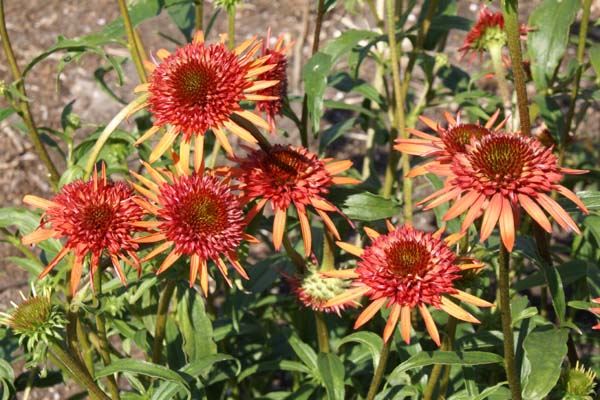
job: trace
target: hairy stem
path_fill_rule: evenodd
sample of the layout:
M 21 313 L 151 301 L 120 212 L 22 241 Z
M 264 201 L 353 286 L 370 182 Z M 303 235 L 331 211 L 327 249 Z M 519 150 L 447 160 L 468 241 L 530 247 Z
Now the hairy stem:
M 445 393 L 448 381 L 444 387 L 444 379 L 448 375 L 449 377 L 449 366 L 445 366 L 441 364 L 435 364 L 428 380 L 427 386 L 424 392 L 423 400 L 432 400 L 438 381 L 440 384 L 440 390 L 439 388 L 438 398 L 445 398 Z M 449 316 L 447 327 L 447 334 L 440 349 L 442 351 L 450 351 L 453 349 L 454 339 L 457 323 L 456 318 Z M 440 382 L 440 378 L 442 376 L 442 381 Z M 442 371 L 445 373 L 442 375 Z
M 502 62 L 502 45 L 495 42 L 487 47 L 490 54 L 495 76 L 497 81 L 499 90 L 502 98 L 505 115 L 507 115 L 510 110 L 511 106 L 510 93 L 507 81 L 505 77 L 505 71 Z
M 381 350 L 379 364 L 378 364 L 371 382 L 366 398 L 366 400 L 373 400 L 378 391 L 380 385 L 383 379 L 390 351 L 392 340 L 393 342 L 393 334 L 386 343 L 384 343 Z
M 523 65 L 518 16 L 518 0 L 502 0 L 502 6 L 505 24 L 505 29 L 507 36 L 508 44 L 513 72 L 515 88 L 517 95 L 517 101 L 522 135 L 531 136 L 531 127 L 529 117 L 529 113 L 524 70 Z
M 131 19 L 127 7 L 126 0 L 118 0 L 119 7 L 125 28 L 128 42 L 128 46 L 137 72 L 141 83 L 146 83 L 147 79 L 146 72 L 143 65 L 143 59 L 140 53 Z
M 60 176 L 56 167 L 52 161 L 42 141 L 32 116 L 28 101 L 26 100 L 27 96 L 24 82 L 11 45 L 6 27 L 4 8 L 4 0 L 0 0 L 0 36 L 14 82 L 17 90 L 21 96 L 17 101 L 19 114 L 24 122 L 37 154 L 48 170 L 48 182 L 54 191 L 58 191 L 58 184 Z
M 512 319 L 510 305 L 510 298 L 509 291 L 510 287 L 509 268 L 510 254 L 501 241 L 500 247 L 498 279 L 499 285 L 499 303 L 503 336 L 504 359 L 505 369 L 509 385 L 513 400 L 521 400 L 521 389 L 519 377 L 516 368 L 514 349 L 514 341 L 512 325 Z
M 159 365 L 162 361 L 162 357 L 163 341 L 165 336 L 169 305 L 176 285 L 176 280 L 168 279 L 159 299 L 156 320 L 154 338 L 152 352 L 152 362 Z
M 324 318 L 324 314 L 319 311 L 314 311 L 315 320 L 316 324 L 317 338 L 320 353 L 330 353 L 329 342 L 329 338 L 327 326 Z
M 200 32 L 203 28 L 204 8 L 204 0 L 194 0 L 195 8 L 194 7 L 195 15 L 195 30 Z

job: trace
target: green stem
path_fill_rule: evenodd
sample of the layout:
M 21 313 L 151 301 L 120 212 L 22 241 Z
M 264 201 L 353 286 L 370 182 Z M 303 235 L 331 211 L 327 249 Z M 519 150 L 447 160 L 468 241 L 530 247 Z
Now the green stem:
M 93 284 L 95 296 L 96 309 L 100 311 L 96 315 L 96 325 L 99 341 L 99 352 L 104 365 L 107 366 L 111 364 L 108 340 L 106 330 L 106 324 L 102 310 L 101 300 L 102 292 L 102 266 L 98 266 L 94 275 L 94 280 Z M 107 385 L 113 400 L 119 400 L 120 398 L 118 385 L 117 384 L 114 375 L 109 375 L 105 378 L 107 379 Z
M 97 385 L 86 371 L 75 358 L 72 357 L 68 352 L 63 349 L 61 345 L 51 340 L 49 343 L 49 348 L 56 361 L 58 362 L 60 368 L 68 372 L 77 383 L 79 385 L 87 390 L 92 400 L 111 400 Z
M 329 353 L 330 351 L 329 342 L 329 338 L 327 326 L 324 318 L 324 314 L 319 311 L 314 311 L 315 320 L 316 324 L 317 338 L 320 353 Z
M 444 373 L 440 385 L 440 389 L 438 394 L 438 398 L 445 398 L 445 389 L 443 386 L 447 371 L 449 376 L 449 370 L 443 364 L 435 364 L 430 375 L 423 397 L 424 400 L 432 400 L 437 384 L 438 383 L 443 369 Z M 457 321 L 455 317 L 450 316 L 447 325 L 447 334 L 440 349 L 442 351 L 451 351 L 453 348 L 455 332 L 456 332 Z M 446 386 L 447 388 L 447 381 Z
M 4 8 L 4 0 L 0 0 L 0 36 L 4 50 L 15 85 L 22 98 L 18 99 L 19 113 L 25 124 L 36 151 L 39 157 L 46 167 L 48 171 L 48 181 L 54 191 L 58 191 L 58 184 L 60 176 L 56 167 L 52 161 L 42 141 L 33 119 L 28 101 L 24 100 L 27 96 L 24 82 L 11 45 L 6 27 Z
M 583 14 L 580 27 L 578 42 L 577 59 L 578 65 L 571 94 L 569 108 L 565 122 L 564 136 L 561 139 L 559 147 L 558 165 L 563 165 L 566 150 L 571 137 L 569 135 L 575 111 L 576 102 L 579 92 L 581 78 L 584 66 L 583 62 L 585 51 L 585 47 L 589 23 L 591 7 L 591 0 L 583 0 Z
M 507 115 L 510 108 L 511 102 L 510 97 L 510 93 L 507 81 L 505 77 L 505 72 L 504 67 L 502 61 L 502 45 L 495 42 L 486 47 L 489 51 L 495 75 L 503 102 L 503 106 L 505 110 L 505 115 Z
M 377 27 L 381 29 L 382 32 L 386 31 L 385 30 L 385 24 L 383 20 L 379 15 L 377 8 L 373 0 L 367 0 L 367 3 L 371 12 L 371 13 L 374 18 L 376 22 Z
M 195 30 L 200 32 L 203 28 L 204 8 L 204 0 L 194 0 L 195 8 Z
M 260 131 L 254 124 L 244 118 L 238 116 L 234 114 L 230 114 L 230 119 L 235 123 L 248 131 L 258 142 L 259 147 L 266 152 L 270 150 L 272 146 L 268 140 Z
M 317 52 L 319 48 L 321 27 L 325 12 L 325 0 L 319 0 L 317 7 L 317 13 L 313 38 L 312 55 L 313 55 Z M 302 108 L 301 115 L 301 126 L 300 133 L 301 143 L 303 147 L 308 148 L 308 102 L 306 93 L 303 98 Z
M 398 152 L 393 149 L 395 138 L 406 138 L 404 106 L 404 98 L 401 86 L 400 71 L 400 56 L 396 40 L 395 27 L 396 16 L 394 0 L 386 0 L 386 10 L 388 34 L 388 38 L 390 49 L 391 67 L 392 71 L 394 99 L 394 114 L 392 132 L 390 139 L 390 154 L 386 170 L 383 191 L 384 198 L 390 198 L 392 194 L 393 182 L 395 179 L 398 161 Z M 404 219 L 409 222 L 412 220 L 412 179 L 403 178 Z M 410 169 L 410 161 L 408 153 L 402 153 L 402 169 L 405 176 Z
M 512 325 L 512 319 L 510 305 L 510 298 L 509 291 L 510 287 L 509 270 L 509 261 L 510 256 L 508 251 L 501 241 L 500 246 L 498 279 L 499 285 L 499 305 L 501 316 L 502 329 L 503 333 L 504 357 L 505 368 L 513 400 L 521 400 L 521 388 L 517 370 L 516 369 L 514 350 L 514 341 Z
M 237 7 L 233 6 L 227 8 L 228 20 L 228 48 L 229 50 L 233 50 L 235 46 L 235 24 L 236 8 Z
M 167 319 L 169 306 L 176 284 L 175 280 L 169 279 L 171 280 L 167 280 L 166 285 L 159 298 L 156 320 L 155 331 L 152 352 L 152 362 L 156 364 L 160 364 L 162 360 L 162 355 L 163 341 L 165 336 Z
M 531 127 L 529 117 L 529 112 L 524 70 L 523 65 L 518 17 L 518 0 L 502 0 L 502 6 L 509 49 L 513 71 L 515 88 L 517 95 L 517 101 L 522 135 L 531 136 Z
M 335 244 L 333 235 L 329 230 L 324 230 L 323 247 L 323 259 L 321 263 L 320 271 L 330 271 L 335 269 Z
M 93 377 L 95 376 L 94 360 L 93 359 L 94 354 L 91 350 L 90 343 L 87 336 L 86 332 L 80 319 L 78 317 L 75 321 L 76 327 L 76 335 L 78 343 L 81 347 L 81 351 L 84 363 L 90 375 Z
M 283 233 L 282 243 L 287 254 L 290 259 L 294 265 L 296 269 L 296 271 L 300 274 L 304 273 L 305 265 L 304 259 L 294 248 L 291 244 L 288 236 L 286 231 Z
M 134 63 L 141 83 L 146 83 L 147 79 L 146 72 L 143 65 L 143 59 L 140 53 L 138 43 L 137 43 L 134 30 L 128 10 L 127 5 L 125 0 L 118 0 L 119 7 L 125 28 L 127 37 L 129 50 L 131 54 Z
M 366 400 L 373 400 L 378 391 L 380 385 L 384 375 L 390 351 L 393 335 L 391 336 L 387 342 L 383 344 L 380 355 L 380 359 L 371 382 L 366 398 Z

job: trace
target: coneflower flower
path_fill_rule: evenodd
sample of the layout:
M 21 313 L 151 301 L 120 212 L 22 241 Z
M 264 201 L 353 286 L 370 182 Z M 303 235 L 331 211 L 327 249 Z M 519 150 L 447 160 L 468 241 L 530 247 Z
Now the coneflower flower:
M 479 324 L 477 319 L 454 302 L 452 298 L 481 307 L 491 307 L 491 303 L 455 288 L 454 281 L 460 278 L 460 270 L 478 268 L 483 265 L 472 261 L 464 264 L 457 264 L 457 258 L 447 245 L 456 241 L 456 235 L 448 237 L 445 241 L 440 238 L 442 229 L 433 234 L 417 230 L 408 225 L 395 228 L 388 222 L 389 233 L 381 235 L 372 229 L 364 228 L 372 243 L 363 249 L 346 242 L 337 242 L 341 248 L 360 258 L 355 269 L 331 271 L 322 273 L 326 276 L 352 279 L 351 289 L 327 302 L 326 306 L 333 306 L 367 296 L 371 302 L 360 314 L 354 326 L 355 330 L 367 322 L 383 307 L 390 308 L 390 313 L 382 337 L 386 343 L 392 335 L 399 321 L 402 336 L 406 343 L 410 343 L 411 319 L 411 311 L 417 308 L 433 341 L 439 346 L 441 342 L 437 328 L 428 308 L 430 306 L 442 310 L 460 320 Z
M 270 126 L 270 133 L 276 134 L 275 115 L 281 115 L 284 103 L 287 93 L 287 77 L 286 73 L 287 67 L 287 63 L 286 54 L 292 44 L 283 46 L 283 35 L 280 35 L 272 50 L 269 48 L 270 34 L 270 28 L 263 44 L 261 57 L 269 57 L 265 63 L 268 65 L 275 64 L 274 68 L 257 76 L 257 81 L 277 81 L 278 83 L 272 86 L 256 92 L 257 95 L 262 95 L 268 98 L 275 98 L 275 100 L 260 100 L 256 102 L 256 111 L 265 113 L 266 119 Z
M 589 311 L 600 315 L 600 307 L 592 307 L 594 308 L 590 308 Z M 600 298 L 595 298 L 597 299 L 592 299 L 592 303 L 593 302 L 597 304 L 600 304 Z M 592 327 L 592 329 L 600 329 L 600 322 Z
M 443 217 L 446 222 L 468 210 L 461 227 L 463 233 L 483 212 L 483 217 L 480 234 L 480 242 L 486 240 L 492 232 L 496 224 L 499 224 L 502 241 L 509 251 L 513 249 L 515 238 L 515 227 L 519 220 L 519 209 L 523 208 L 543 229 L 550 233 L 553 229 L 543 210 L 550 214 L 562 228 L 580 233 L 579 229 L 567 212 L 548 195 L 555 190 L 572 201 L 585 213 L 589 212 L 577 196 L 570 190 L 557 183 L 562 179 L 564 174 L 582 174 L 586 171 L 558 167 L 556 156 L 552 154 L 552 148 L 545 148 L 537 139 L 514 133 L 501 132 L 484 136 L 480 139 L 473 137 L 465 153 L 458 153 L 454 156 L 447 179 L 443 188 L 424 199 L 421 203 L 431 202 L 424 209 L 430 209 L 451 200 L 456 200 Z
M 151 259 L 162 253 L 168 254 L 157 270 L 157 274 L 164 272 L 183 256 L 190 257 L 190 287 L 194 284 L 199 274 L 200 284 L 205 295 L 208 295 L 208 262 L 212 259 L 229 285 L 231 285 L 224 257 L 244 279 L 249 279 L 246 272 L 239 262 L 236 250 L 244 239 L 252 241 L 252 237 L 244 233 L 244 217 L 240 203 L 228 184 L 215 176 L 202 170 L 188 174 L 186 169 L 175 174 L 165 170 L 158 171 L 148 164 L 143 163 L 151 179 L 131 171 L 142 185 L 132 184 L 146 198 L 137 200 L 146 211 L 154 216 L 155 220 L 139 222 L 139 226 L 152 230 L 150 235 L 136 239 L 138 243 L 155 243 L 162 242 L 141 260 L 143 262 Z
M 212 130 L 218 140 L 229 155 L 234 155 L 225 132 L 227 130 L 252 144 L 257 142 L 251 134 L 235 121 L 241 118 L 265 129 L 270 129 L 270 125 L 256 114 L 241 108 L 240 102 L 244 100 L 257 101 L 275 100 L 277 97 L 255 94 L 257 92 L 277 84 L 277 81 L 266 81 L 255 78 L 275 67 L 275 64 L 266 64 L 270 56 L 252 59 L 261 46 L 261 42 L 257 42 L 255 37 L 246 40 L 232 51 L 228 51 L 223 41 L 215 44 L 205 44 L 203 32 L 196 32 L 193 42 L 177 49 L 173 55 L 161 48 L 157 54 L 162 63 L 156 64 L 148 63 L 147 67 L 150 72 L 149 83 L 138 86 L 135 91 L 149 93 L 148 101 L 132 112 L 146 107 L 155 117 L 154 125 L 135 144 L 144 142 L 164 127 L 168 128 L 150 155 L 149 162 L 153 162 L 168 150 L 178 135 L 182 135 L 182 142 L 190 143 L 192 136 L 196 139 L 196 149 L 202 146 L 205 133 L 208 129 Z
M 477 53 L 481 54 L 492 47 L 503 47 L 507 42 L 507 37 L 504 28 L 504 20 L 502 12 L 493 13 L 487 8 L 482 6 L 480 10 L 478 19 L 468 33 L 463 44 L 459 49 L 463 53 L 463 57 L 470 53 L 469 63 L 473 61 Z M 522 24 L 519 29 L 523 39 L 530 29 Z
M 326 212 L 336 212 L 343 216 L 341 211 L 322 196 L 328 193 L 330 185 L 339 184 L 355 184 L 361 182 L 352 178 L 334 176 L 347 170 L 353 165 L 350 160 L 336 161 L 329 159 L 319 159 L 316 155 L 305 148 L 301 147 L 275 145 L 268 150 L 254 150 L 245 158 L 236 160 L 239 164 L 238 168 L 233 169 L 234 176 L 240 183 L 239 187 L 244 195 L 245 202 L 258 201 L 248 213 L 247 221 L 250 221 L 269 201 L 274 212 L 273 243 L 276 250 L 280 248 L 284 234 L 288 209 L 291 205 L 295 206 L 300 224 L 306 256 L 311 254 L 311 237 L 310 224 L 307 214 L 307 207 L 311 206 L 324 222 L 326 227 L 339 239 L 340 237 L 337 228 Z
M 136 203 L 133 190 L 124 182 L 108 182 L 104 164 L 100 180 L 96 170 L 88 183 L 80 180 L 64 185 L 56 196 L 51 201 L 31 195 L 25 195 L 23 202 L 44 210 L 40 228 L 22 238 L 22 244 L 34 244 L 50 238 L 67 238 L 64 247 L 39 275 L 38 279 L 43 278 L 72 250 L 75 256 L 71 272 L 71 295 L 75 294 L 82 275 L 83 264 L 86 256 L 90 254 L 90 276 L 92 280 L 102 254 L 106 250 L 121 281 L 125 284 L 125 276 L 120 266 L 119 259 L 140 270 L 140 263 L 135 252 L 139 246 L 133 240 L 132 233 L 144 229 L 135 225 L 143 217 L 143 209 Z
M 488 134 L 499 131 L 506 124 L 506 119 L 500 122 L 497 126 L 493 127 L 498 117 L 500 111 L 498 109 L 484 125 L 467 123 L 462 123 L 458 114 L 456 119 L 446 112 L 444 114 L 449 127 L 444 128 L 439 124 L 424 116 L 419 116 L 420 120 L 437 133 L 439 137 L 408 127 L 407 131 L 419 138 L 396 139 L 394 149 L 409 154 L 423 157 L 434 156 L 434 160 L 415 167 L 406 176 L 413 177 L 429 173 L 445 176 L 455 154 L 464 152 L 472 137 L 479 139 Z

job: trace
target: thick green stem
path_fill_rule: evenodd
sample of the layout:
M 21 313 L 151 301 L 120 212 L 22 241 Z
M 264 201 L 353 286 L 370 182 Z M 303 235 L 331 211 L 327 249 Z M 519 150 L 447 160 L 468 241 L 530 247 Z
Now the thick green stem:
M 232 7 L 228 7 L 227 11 L 228 17 L 228 49 L 232 51 L 235 46 L 235 24 L 236 8 L 237 7 L 233 6 Z
M 325 12 L 325 0 L 319 0 L 317 7 L 317 13 L 313 38 L 313 43 L 312 50 L 311 54 L 313 55 L 318 51 L 320 42 L 320 34 L 323 20 Z M 308 99 L 306 93 L 303 98 L 302 108 L 301 115 L 301 126 L 300 133 L 301 143 L 303 147 L 308 148 Z
M 140 53 L 134 30 L 130 16 L 127 7 L 126 0 L 118 0 L 119 7 L 120 11 L 123 21 L 126 32 L 128 42 L 128 46 L 141 83 L 146 83 L 147 79 L 146 72 L 143 63 L 143 59 Z
M 111 361 L 108 340 L 106 330 L 106 324 L 103 313 L 101 312 L 102 308 L 101 304 L 102 286 L 102 266 L 98 266 L 94 275 L 94 280 L 93 284 L 95 295 L 95 306 L 99 311 L 96 315 L 96 325 L 99 341 L 99 350 L 104 366 L 110 365 Z M 115 377 L 111 375 L 106 376 L 107 381 L 107 385 L 113 400 L 120 400 L 119 389 Z
M 569 135 L 575 111 L 576 102 L 579 92 L 581 78 L 584 66 L 583 61 L 585 53 L 585 47 L 589 23 L 591 7 L 591 0 L 583 0 L 583 14 L 580 27 L 578 42 L 577 58 L 578 66 L 572 88 L 568 113 L 565 122 L 564 136 L 561 139 L 559 147 L 558 166 L 562 165 L 564 161 L 565 153 L 571 138 Z
M 87 336 L 85 329 L 79 318 L 75 319 L 76 329 L 76 335 L 78 343 L 81 347 L 81 351 L 84 363 L 90 375 L 93 377 L 95 376 L 94 359 L 94 354 L 91 350 L 90 343 Z
M 20 94 L 22 98 L 18 99 L 19 113 L 24 122 L 37 154 L 48 170 L 48 181 L 54 191 L 58 191 L 58 184 L 60 177 L 57 169 L 51 159 L 42 141 L 33 119 L 28 101 L 24 100 L 27 96 L 24 81 L 13 51 L 7 31 L 4 10 L 4 0 L 0 0 L 0 36 L 12 76 L 17 90 Z
M 203 28 L 204 8 L 204 0 L 194 0 L 195 8 L 195 30 L 200 32 Z
M 499 287 L 499 306 L 501 315 L 502 333 L 503 331 L 504 359 L 505 369 L 509 385 L 513 400 L 521 400 L 521 388 L 515 361 L 514 348 L 514 341 L 512 325 L 512 319 L 510 305 L 510 297 L 509 292 L 510 288 L 509 267 L 510 256 L 508 251 L 501 241 L 500 246 L 498 279 Z
M 449 377 L 449 366 L 445 366 L 441 364 L 435 364 L 429 377 L 427 386 L 424 392 L 423 399 L 426 400 L 432 400 L 437 384 L 442 376 L 442 380 L 440 384 L 440 389 L 438 394 L 438 398 L 445 398 L 445 394 L 447 383 L 444 388 L 444 379 L 448 375 Z M 445 351 L 451 351 L 453 348 L 455 334 L 456 330 L 457 322 L 456 318 L 449 316 L 447 327 L 447 334 L 441 346 L 440 350 Z M 442 371 L 444 371 L 443 377 Z
M 162 361 L 162 357 L 163 341 L 165 336 L 169 305 L 176 285 L 176 281 L 171 279 L 166 281 L 166 285 L 161 294 L 159 300 L 156 319 L 155 330 L 152 352 L 152 362 L 159 365 Z
M 400 56 L 396 40 L 395 27 L 396 16 L 394 0 L 386 0 L 386 8 L 387 24 L 393 82 L 394 112 L 392 132 L 393 133 L 390 137 L 390 154 L 386 170 L 383 191 L 384 198 L 390 198 L 392 194 L 393 183 L 395 179 L 398 161 L 398 152 L 393 149 L 395 139 L 399 137 L 405 139 L 407 135 L 405 128 L 404 99 L 401 86 L 400 71 Z M 403 183 L 404 217 L 407 222 L 412 221 L 412 180 L 404 177 Z M 402 169 L 405 176 L 409 172 L 410 166 L 409 154 L 402 152 Z
M 505 77 L 505 72 L 502 61 L 502 44 L 495 42 L 486 47 L 490 54 L 495 76 L 497 81 L 499 90 L 503 101 L 503 106 L 505 110 L 506 116 L 510 110 L 511 106 L 510 93 L 507 81 Z
M 68 352 L 64 350 L 60 344 L 50 341 L 49 344 L 49 349 L 58 363 L 60 368 L 68 372 L 78 385 L 88 390 L 91 399 L 98 400 L 110 400 L 110 398 L 100 389 L 87 372 L 76 359 L 71 356 Z
M 330 271 L 335 269 L 335 264 L 334 239 L 332 233 L 326 230 L 325 229 L 323 240 L 323 258 L 320 267 L 320 272 Z M 323 312 L 318 311 L 314 311 L 316 326 L 318 343 L 320 352 L 327 353 L 329 352 L 329 336 Z
M 529 112 L 524 70 L 523 65 L 518 17 L 518 0 L 502 0 L 502 5 L 509 50 L 513 72 L 519 115 L 521 126 L 521 133 L 527 136 L 531 136 L 531 127 L 529 117 Z
M 385 372 L 390 351 L 392 340 L 393 342 L 393 334 L 386 343 L 384 343 L 381 350 L 379 363 L 377 366 L 366 397 L 366 400 L 373 400 L 378 391 L 380 385 L 383 379 Z
M 319 311 L 314 311 L 316 326 L 318 346 L 321 353 L 329 353 L 330 350 L 329 345 L 329 338 L 328 331 L 324 317 L 323 313 Z

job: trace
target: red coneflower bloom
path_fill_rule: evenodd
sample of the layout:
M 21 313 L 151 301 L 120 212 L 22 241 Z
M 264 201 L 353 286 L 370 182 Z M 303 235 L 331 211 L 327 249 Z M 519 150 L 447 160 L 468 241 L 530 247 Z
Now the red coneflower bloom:
M 286 73 L 287 67 L 286 53 L 293 43 L 288 44 L 287 46 L 283 46 L 283 35 L 280 36 L 275 44 L 273 49 L 269 49 L 270 33 L 269 29 L 263 46 L 261 55 L 269 57 L 265 64 L 269 65 L 274 64 L 274 68 L 257 76 L 256 80 L 263 81 L 278 81 L 275 85 L 259 91 L 257 91 L 257 95 L 262 95 L 268 98 L 275 98 L 275 100 L 260 100 L 256 102 L 256 111 L 265 112 L 266 119 L 270 126 L 270 133 L 276 134 L 275 115 L 281 115 L 284 102 L 287 92 L 287 77 Z
M 479 124 L 461 123 L 459 114 L 455 120 L 447 111 L 444 114 L 449 127 L 443 128 L 439 124 L 424 116 L 419 117 L 422 122 L 439 134 L 439 137 L 434 136 L 412 128 L 407 128 L 408 132 L 419 138 L 401 139 L 396 139 L 394 149 L 406 153 L 423 157 L 430 156 L 435 156 L 434 160 L 416 167 L 410 171 L 407 177 L 413 177 L 429 173 L 445 176 L 455 154 L 465 152 L 465 147 L 470 141 L 472 137 L 480 138 L 488 134 L 499 131 L 505 124 L 507 119 L 502 120 L 494 129 L 493 127 L 498 117 L 500 111 L 498 109 L 483 127 Z
M 355 330 L 366 323 L 384 306 L 391 309 L 382 337 L 386 343 L 394 332 L 399 320 L 402 336 L 406 343 L 410 343 L 411 310 L 418 308 L 433 341 L 439 346 L 440 340 L 437 328 L 427 306 L 440 309 L 460 320 L 475 323 L 479 322 L 475 317 L 460 307 L 447 296 L 481 307 L 490 307 L 491 303 L 455 288 L 453 282 L 460 278 L 460 270 L 482 267 L 479 263 L 455 264 L 457 257 L 446 244 L 456 241 L 456 234 L 446 239 L 446 243 L 440 239 L 442 229 L 433 234 L 420 231 L 408 225 L 395 228 L 388 222 L 389 233 L 381 235 L 368 227 L 364 230 L 372 241 L 371 245 L 363 249 L 344 242 L 338 242 L 339 247 L 360 258 L 355 269 L 331 271 L 323 274 L 327 276 L 352 279 L 351 289 L 327 302 L 325 306 L 333 306 L 357 299 L 362 296 L 368 296 L 371 302 L 359 316 L 354 326 Z
M 596 307 L 594 308 L 590 308 L 589 311 L 594 313 L 596 314 L 600 314 L 600 307 Z M 597 304 L 600 304 L 600 298 L 595 298 L 597 299 L 592 299 L 592 303 L 593 302 Z M 596 330 L 600 329 L 600 323 L 599 323 L 595 325 L 591 328 Z
M 208 45 L 204 43 L 204 32 L 197 32 L 192 43 L 177 49 L 173 55 L 162 48 L 157 54 L 162 63 L 156 65 L 149 63 L 147 67 L 151 73 L 149 83 L 138 86 L 137 91 L 149 93 L 148 101 L 132 112 L 147 107 L 155 118 L 154 126 L 143 135 L 135 144 L 139 144 L 154 135 L 159 129 L 168 125 L 168 129 L 150 155 L 149 161 L 152 163 L 168 150 L 178 135 L 182 134 L 182 142 L 189 143 L 193 135 L 196 140 L 196 149 L 202 146 L 205 133 L 210 128 L 228 154 L 233 155 L 233 151 L 225 133 L 225 128 L 244 140 L 253 143 L 257 142 L 250 133 L 236 122 L 241 118 L 266 129 L 270 129 L 270 125 L 255 114 L 240 107 L 241 100 L 260 101 L 275 100 L 275 97 L 255 93 L 278 83 L 275 81 L 266 81 L 255 78 L 275 67 L 274 63 L 265 65 L 270 56 L 251 60 L 261 46 L 260 42 L 256 43 L 256 38 L 248 39 L 232 51 L 228 50 L 223 42 Z
M 339 239 L 339 232 L 326 212 L 336 212 L 343 216 L 343 214 L 338 208 L 322 197 L 329 192 L 329 186 L 336 184 L 355 184 L 361 182 L 353 178 L 333 176 L 348 170 L 352 165 L 350 160 L 332 161 L 332 159 L 319 159 L 316 155 L 305 148 L 300 147 L 275 145 L 268 150 L 253 150 L 245 159 L 236 159 L 240 166 L 233 170 L 233 174 L 240 183 L 239 188 L 243 191 L 245 200 L 249 202 L 260 199 L 248 214 L 247 221 L 250 221 L 269 201 L 275 214 L 273 228 L 273 243 L 276 250 L 280 248 L 284 233 L 288 208 L 293 204 L 297 211 L 307 257 L 311 251 L 311 232 L 306 207 L 311 206 L 322 219 L 329 230 Z
M 349 287 L 349 282 L 339 278 L 325 277 L 315 268 L 308 268 L 307 273 L 301 277 L 296 277 L 286 276 L 287 281 L 290 283 L 292 291 L 303 305 L 316 311 L 327 313 L 331 313 L 335 312 L 338 316 L 341 316 L 341 312 L 348 307 L 356 307 L 361 304 L 354 300 L 352 300 L 332 306 L 326 306 L 326 303 L 330 300 L 346 291 Z
M 463 58 L 470 52 L 469 63 L 474 60 L 476 53 L 481 54 L 491 46 L 504 46 L 507 42 L 506 34 L 504 31 L 504 21 L 502 12 L 493 13 L 483 5 L 480 10 L 478 19 L 472 28 L 468 33 L 463 44 L 459 49 L 463 54 Z M 530 29 L 524 25 L 520 25 L 520 34 L 524 37 Z
M 228 284 L 231 285 L 225 263 L 222 259 L 223 255 L 244 279 L 250 279 L 239 262 L 236 251 L 243 239 L 254 239 L 243 232 L 244 226 L 244 216 L 238 199 L 227 184 L 211 174 L 205 174 L 202 169 L 189 175 L 187 169 L 179 170 L 177 175 L 165 170 L 158 171 L 147 164 L 143 163 L 152 180 L 136 173 L 131 172 L 143 185 L 133 184 L 134 188 L 148 199 L 138 199 L 139 204 L 149 213 L 155 216 L 156 220 L 139 222 L 139 226 L 154 230 L 151 235 L 135 239 L 139 243 L 148 243 L 163 242 L 143 258 L 142 263 L 164 252 L 168 253 L 156 273 L 161 274 L 184 255 L 190 257 L 190 286 L 194 283 L 199 274 L 200 283 L 204 294 L 208 295 L 208 268 L 207 263 L 210 259 L 215 263 Z
M 502 241 L 508 250 L 512 250 L 515 239 L 515 225 L 518 224 L 519 207 L 523 208 L 547 233 L 552 231 L 551 225 L 543 210 L 547 211 L 562 228 L 580 233 L 579 228 L 565 210 L 548 195 L 555 190 L 575 203 L 583 212 L 589 213 L 585 206 L 573 192 L 557 183 L 563 178 L 563 174 L 580 174 L 588 171 L 560 168 L 551 148 L 545 148 L 536 138 L 523 136 L 518 133 L 500 132 L 484 136 L 480 139 L 473 137 L 465 153 L 457 153 L 454 157 L 448 177 L 443 188 L 424 199 L 421 203 L 431 201 L 424 209 L 430 209 L 450 200 L 456 200 L 443 217 L 445 221 L 453 219 L 468 210 L 461 228 L 463 232 L 484 212 L 480 235 L 481 242 L 487 239 L 498 222 Z
M 38 280 L 47 275 L 70 251 L 74 252 L 75 257 L 70 276 L 71 294 L 74 295 L 80 281 L 85 257 L 90 253 L 90 276 L 92 280 L 104 249 L 108 253 L 117 274 L 123 283 L 127 283 L 118 260 L 122 260 L 140 271 L 140 263 L 135 252 L 138 247 L 131 234 L 144 229 L 135 225 L 143 217 L 143 210 L 136 202 L 133 190 L 123 182 L 108 182 L 104 164 L 100 180 L 96 170 L 88 183 L 80 180 L 64 185 L 56 196 L 51 201 L 31 195 L 25 195 L 23 202 L 44 210 L 40 228 L 22 238 L 22 244 L 32 244 L 51 238 L 66 237 L 67 241 L 62 249 L 40 274 Z

